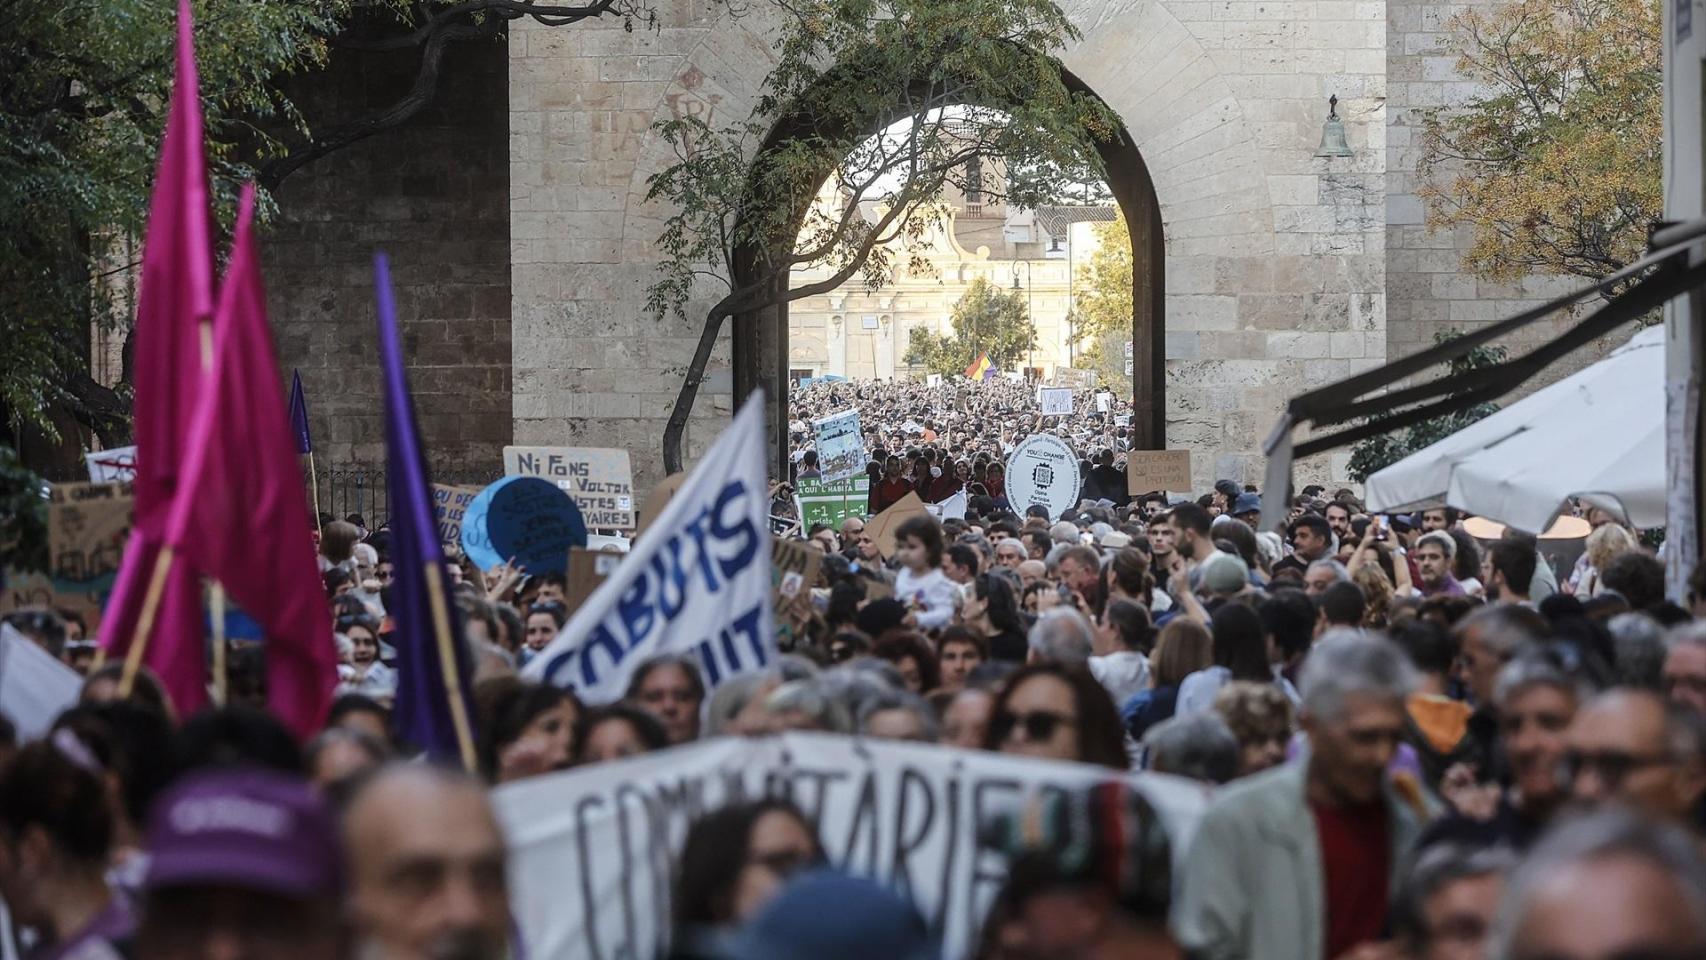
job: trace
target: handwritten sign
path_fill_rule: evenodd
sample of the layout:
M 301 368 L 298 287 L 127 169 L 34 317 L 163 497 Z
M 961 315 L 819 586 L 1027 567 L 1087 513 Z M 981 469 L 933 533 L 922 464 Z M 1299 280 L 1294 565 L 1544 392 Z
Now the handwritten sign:
M 808 527 L 815 522 L 838 528 L 843 521 L 850 517 L 864 518 L 868 512 L 870 479 L 861 475 L 851 479 L 829 482 L 819 480 L 801 479 L 795 485 L 797 504 L 802 523 Z
M 1073 411 L 1073 390 L 1069 387 L 1040 387 L 1038 391 L 1040 412 L 1045 416 L 1060 415 L 1071 415 Z
M 448 545 L 460 543 L 463 521 L 468 508 L 479 494 L 481 490 L 433 483 L 432 488 L 435 519 L 441 543 Z
M 586 547 L 587 531 L 581 512 L 569 495 L 545 479 L 537 477 L 516 477 L 495 492 L 490 501 L 485 521 L 492 549 L 501 557 L 512 558 L 532 576 L 549 572 L 564 573 L 570 547 Z
M 541 477 L 551 482 L 575 500 L 589 529 L 635 530 L 636 523 L 631 460 L 627 450 L 603 448 L 505 446 L 503 454 L 505 475 Z
M 1140 494 L 1158 491 L 1188 491 L 1192 489 L 1191 470 L 1191 454 L 1188 450 L 1147 451 L 1130 451 L 1127 455 L 1128 493 Z
M 851 409 L 813 421 L 814 439 L 822 479 L 827 482 L 846 480 L 862 473 L 866 466 L 866 456 L 858 409 Z
M 802 541 L 779 538 L 773 538 L 772 549 L 773 583 L 773 600 L 778 606 L 812 588 L 816 581 L 823 557 L 822 551 Z
M 135 480 L 137 451 L 135 445 L 87 453 L 85 458 L 91 482 L 99 483 L 129 482 Z
M 57 593 L 94 593 L 110 590 L 118 572 L 130 527 L 133 499 L 131 487 L 127 484 L 74 483 L 54 485 L 51 489 L 49 507 L 49 565 Z

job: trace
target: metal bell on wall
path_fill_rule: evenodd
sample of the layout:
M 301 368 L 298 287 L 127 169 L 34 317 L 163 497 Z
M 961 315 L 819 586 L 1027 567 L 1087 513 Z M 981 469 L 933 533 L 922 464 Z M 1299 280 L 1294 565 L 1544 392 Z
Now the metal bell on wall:
M 1335 93 L 1329 100 L 1329 116 L 1324 125 L 1320 146 L 1315 155 L 1317 157 L 1349 157 L 1354 155 L 1353 150 L 1349 147 L 1343 122 L 1336 115 L 1337 98 Z

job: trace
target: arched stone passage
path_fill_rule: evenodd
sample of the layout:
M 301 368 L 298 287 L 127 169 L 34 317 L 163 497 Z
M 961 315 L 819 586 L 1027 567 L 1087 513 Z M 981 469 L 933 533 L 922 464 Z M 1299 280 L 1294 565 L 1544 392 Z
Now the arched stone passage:
M 1162 449 L 1166 444 L 1164 348 L 1164 246 L 1161 213 L 1151 177 L 1136 146 L 1123 127 L 1098 147 L 1109 188 L 1127 223 L 1133 257 L 1133 298 L 1132 309 L 1134 446 L 1140 449 Z M 770 400 L 772 433 L 779 463 L 787 456 L 789 416 L 786 399 L 789 365 L 789 305 L 784 302 L 733 318 L 733 387 L 736 404 L 760 388 Z M 777 125 L 758 154 L 778 148 L 803 130 L 815 130 L 820 125 L 810 118 L 788 118 Z M 735 261 L 735 286 L 745 286 L 762 277 L 763 250 L 741 250 Z M 790 244 L 808 210 L 805 203 L 793 212 L 788 240 Z M 878 133 L 876 116 L 884 104 L 872 104 L 871 121 L 859 133 L 867 135 Z M 1068 73 L 1063 78 L 1070 88 L 1095 95 L 1082 81 Z M 999 109 L 1003 104 L 984 104 Z
M 1062 65 L 1117 113 L 1151 181 L 1160 223 L 1150 242 L 1162 244 L 1165 288 L 1150 291 L 1165 328 L 1153 327 L 1152 376 L 1165 369 L 1165 443 L 1193 448 L 1198 486 L 1218 477 L 1260 479 L 1259 445 L 1287 396 L 1381 362 L 1385 355 L 1384 170 L 1385 25 L 1378 2 L 1206 4 L 1184 0 L 1071 0 L 1063 5 L 1084 38 L 1061 52 Z M 646 179 L 670 161 L 650 129 L 656 121 L 689 112 L 712 117 L 746 117 L 772 61 L 776 24 L 759 4 L 737 19 L 709 0 L 662 0 L 658 33 L 590 22 L 565 31 L 520 24 L 511 34 L 511 181 L 515 443 L 594 443 L 631 449 L 642 484 L 659 476 L 661 430 L 714 290 L 709 283 L 682 318 L 653 319 L 644 308 L 665 213 L 645 201 Z M 732 410 L 735 391 L 734 332 L 725 332 L 688 428 L 685 451 L 690 462 L 714 439 Z M 1356 157 L 1337 160 L 1314 158 L 1328 94 L 1337 93 Z M 780 355 L 753 364 L 779 377 Z M 1305 464 L 1303 474 L 1332 472 Z

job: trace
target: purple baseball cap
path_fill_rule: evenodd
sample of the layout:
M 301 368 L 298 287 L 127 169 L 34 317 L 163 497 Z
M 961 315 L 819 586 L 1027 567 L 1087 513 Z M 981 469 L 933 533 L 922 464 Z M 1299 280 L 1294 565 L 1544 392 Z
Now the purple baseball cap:
M 344 878 L 339 827 L 328 805 L 302 781 L 275 772 L 258 770 L 221 770 L 189 775 L 157 802 L 150 819 L 147 842 L 150 860 L 144 883 L 147 889 L 193 885 L 225 886 L 304 898 L 341 896 Z

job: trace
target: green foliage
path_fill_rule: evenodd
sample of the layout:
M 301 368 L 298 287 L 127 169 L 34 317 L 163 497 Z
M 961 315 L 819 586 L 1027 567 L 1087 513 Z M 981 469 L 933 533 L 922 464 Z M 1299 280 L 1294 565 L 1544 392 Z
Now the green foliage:
M 751 115 L 718 127 L 693 114 L 660 124 L 657 131 L 675 152 L 674 162 L 649 180 L 648 198 L 671 209 L 659 242 L 666 259 L 648 300 L 656 316 L 683 315 L 701 280 L 713 280 L 726 291 L 707 321 L 832 289 L 857 275 L 874 288 L 892 279 L 900 268 L 927 270 L 915 242 L 946 217 L 939 200 L 945 186 L 967 187 L 970 169 L 983 170 L 980 187 L 988 200 L 1026 208 L 1062 200 L 1085 179 L 1102 179 L 1096 143 L 1111 138 L 1118 126 L 1111 112 L 1094 97 L 1067 89 L 1052 52 L 1077 35 L 1053 0 L 778 0 L 789 20 L 778 45 L 778 61 L 764 82 Z M 831 276 L 806 288 L 780 283 L 794 267 L 828 267 Z M 756 254 L 756 268 L 737 281 L 733 267 L 740 250 Z M 828 203 L 815 203 L 827 179 Z M 758 150 L 779 129 L 789 133 Z
M 141 239 L 172 80 L 176 5 L 168 0 L 65 0 L 55 3 L 9 4 L 8 34 L 0 48 L 0 201 L 0 328 L 0 413 L 53 434 L 48 408 L 65 404 L 78 412 L 86 398 L 72 391 L 86 370 L 90 324 L 121 324 Z M 195 4 L 197 47 L 213 188 L 222 217 L 232 216 L 236 191 L 254 172 L 251 164 L 275 143 L 267 132 L 303 128 L 302 119 L 273 83 L 278 77 L 323 63 L 328 38 L 348 11 L 349 0 L 201 0 Z
M 905 358 L 907 364 L 924 366 L 929 372 L 947 375 L 961 374 L 986 351 L 992 364 L 999 370 L 1011 370 L 1023 363 L 1034 341 L 1035 331 L 1024 296 L 1019 293 L 1000 289 L 983 277 L 978 277 L 955 305 L 951 317 L 952 334 L 942 335 L 921 327 L 912 329 Z
M 1453 414 L 1426 420 L 1402 431 L 1375 436 L 1359 442 L 1353 446 L 1348 472 L 1353 480 L 1359 483 L 1365 482 L 1369 476 L 1497 411 L 1500 407 L 1493 403 L 1482 403 Z M 1475 347 L 1464 355 L 1449 361 L 1445 375 L 1450 380 L 1503 362 L 1508 357 L 1505 347 Z M 1456 331 L 1443 331 L 1435 335 L 1436 343 L 1446 343 L 1462 335 Z
M 1079 293 L 1074 300 L 1079 316 L 1076 332 L 1083 340 L 1098 341 L 1107 333 L 1130 339 L 1132 332 L 1133 288 L 1134 263 L 1129 234 L 1122 214 L 1113 222 L 1092 225 L 1099 244 L 1086 263 L 1079 268 Z M 1121 370 L 1123 375 L 1123 353 Z
M 45 572 L 48 567 L 48 536 L 47 501 L 43 498 L 44 481 L 20 464 L 16 450 L 0 444 L 0 556 L 4 556 L 8 567 L 23 572 Z
M 1464 264 L 1482 278 L 1507 282 L 1535 272 L 1599 279 L 1616 271 L 1645 252 L 1648 226 L 1662 215 L 1662 17 L 1660 0 L 1509 0 L 1483 9 L 1472 5 L 1450 21 L 1457 69 L 1475 90 L 1461 105 L 1426 117 L 1422 171 L 1427 179 L 1421 192 L 1432 228 L 1469 225 L 1474 240 Z

